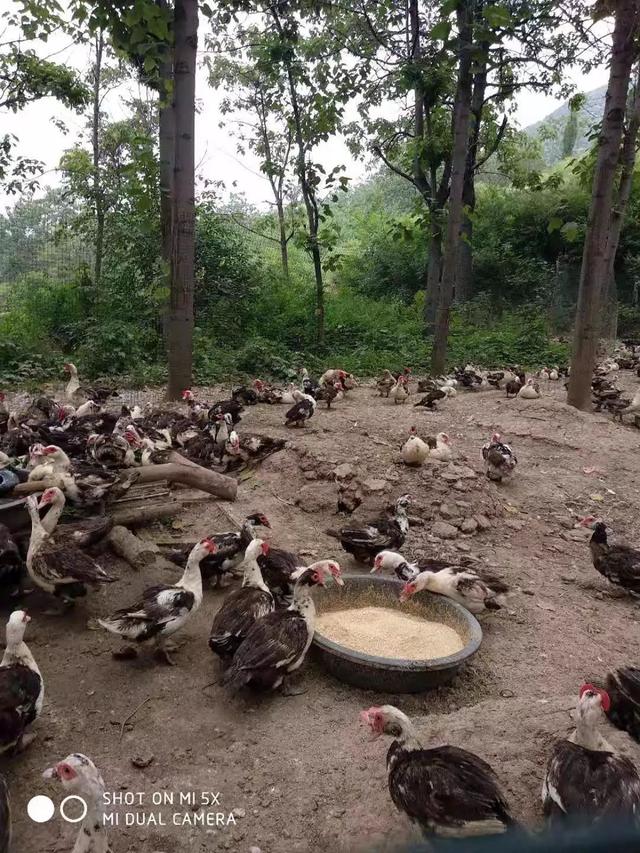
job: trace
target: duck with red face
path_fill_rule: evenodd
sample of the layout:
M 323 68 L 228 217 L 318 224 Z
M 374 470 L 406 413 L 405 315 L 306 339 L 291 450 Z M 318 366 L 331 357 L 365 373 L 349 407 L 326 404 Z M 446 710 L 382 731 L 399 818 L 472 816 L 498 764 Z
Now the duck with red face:
M 86 806 L 86 813 L 82 821 L 72 853 L 109 853 L 108 840 L 104 817 L 105 785 L 100 773 L 91 759 L 81 753 L 74 753 L 43 772 L 43 778 L 59 782 L 67 794 L 78 796 L 83 800 Z
M 158 585 L 148 588 L 144 591 L 140 600 L 130 607 L 118 610 L 111 616 L 97 621 L 103 628 L 126 639 L 140 644 L 151 640 L 155 641 L 158 653 L 166 663 L 173 665 L 165 639 L 182 628 L 200 607 L 203 595 L 200 562 L 207 556 L 216 552 L 216 544 L 208 539 L 203 539 L 195 545 L 191 551 L 182 577 L 176 585 Z M 138 654 L 134 647 L 129 647 L 116 655 L 120 657 L 134 657 Z
M 557 742 L 550 757 L 542 791 L 542 797 L 545 814 L 551 823 L 573 818 L 589 824 L 618 818 L 640 824 L 640 777 L 634 765 L 628 758 L 618 755 L 601 734 L 599 729 L 610 706 L 610 697 L 606 691 L 588 683 L 581 686 L 575 717 L 576 728 L 569 738 Z
M 407 715 L 392 705 L 372 707 L 360 713 L 361 722 L 370 729 L 372 741 L 385 734 L 395 738 L 387 753 L 388 784 L 391 797 L 397 809 L 419 826 L 425 836 L 438 835 L 461 837 L 498 834 L 517 827 L 499 786 L 495 773 L 485 761 L 468 751 L 452 746 L 424 747 Z
M 35 734 L 26 732 L 27 728 L 41 715 L 44 699 L 44 684 L 40 671 L 30 650 L 24 641 L 25 632 L 30 619 L 25 610 L 17 610 L 11 614 L 6 627 L 6 646 L 0 666 L 0 752 L 21 750 L 34 740 Z
M 316 611 L 310 590 L 315 586 L 325 586 L 327 581 L 332 579 L 339 585 L 343 584 L 339 563 L 332 560 L 321 560 L 308 567 L 300 567 L 294 574 L 295 583 L 292 604 L 285 610 L 275 611 L 256 621 L 237 650 L 221 682 L 234 692 L 245 686 L 263 690 L 274 690 L 284 685 L 284 693 L 290 694 L 301 691 L 289 684 L 283 685 L 284 681 L 300 667 L 303 662 L 313 637 Z

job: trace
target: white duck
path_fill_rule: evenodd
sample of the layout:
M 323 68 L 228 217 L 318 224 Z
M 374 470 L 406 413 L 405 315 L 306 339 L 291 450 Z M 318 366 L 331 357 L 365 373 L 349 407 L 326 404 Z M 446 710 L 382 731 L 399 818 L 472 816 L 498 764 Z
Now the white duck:
M 0 707 L 2 711 L 0 718 L 0 753 L 10 750 L 23 749 L 36 738 L 34 733 L 25 734 L 25 729 L 39 717 L 42 710 L 44 699 L 44 683 L 39 669 L 28 647 L 24 641 L 24 634 L 30 618 L 25 611 L 17 610 L 11 614 L 6 627 L 6 646 L 0 666 Z
M 42 461 L 35 465 L 30 472 L 28 477 L 29 481 L 39 481 L 55 475 L 67 473 L 71 467 L 71 461 L 67 454 L 59 447 L 55 445 L 49 445 L 40 450 L 39 444 L 31 448 L 31 453 L 36 447 L 42 455 Z
M 439 461 L 448 462 L 454 458 L 454 452 L 451 443 L 450 437 L 445 432 L 439 432 L 436 437 L 436 446 L 429 449 L 429 457 Z
M 552 381 L 558 381 L 559 379 L 559 370 L 558 366 L 554 366 L 549 372 L 549 379 Z
M 64 369 L 69 375 L 69 379 L 65 391 L 65 396 L 68 401 L 73 401 L 80 387 L 80 383 L 77 369 L 75 365 L 71 363 L 64 363 Z
M 401 455 L 403 462 L 407 465 L 416 467 L 422 465 L 429 455 L 430 449 L 428 444 L 419 437 L 415 426 L 411 426 L 409 433 L 409 437 L 402 446 L 401 451 Z
M 78 796 L 85 802 L 86 812 L 81 824 L 72 853 L 109 853 L 108 840 L 104 817 L 105 785 L 100 773 L 93 762 L 85 755 L 76 752 L 44 771 L 43 778 L 59 781 L 68 794 Z
M 400 375 L 390 391 L 389 396 L 395 402 L 393 404 L 404 403 L 410 394 L 407 389 L 405 376 Z
M 540 397 L 539 386 L 530 378 L 525 385 L 520 388 L 517 396 L 522 399 L 529 399 L 527 400 L 537 399 Z
M 502 579 L 483 570 L 469 567 L 451 566 L 437 571 L 423 571 L 413 580 L 406 583 L 400 594 L 400 600 L 404 602 L 420 591 L 425 590 L 445 596 L 461 604 L 472 613 L 479 614 L 486 610 L 499 610 L 504 604 L 508 587 Z
M 142 594 L 141 599 L 130 607 L 118 610 L 112 616 L 98 621 L 101 626 L 110 632 L 137 643 L 141 643 L 154 639 L 158 653 L 167 664 L 174 665 L 165 643 L 165 638 L 179 630 L 201 606 L 203 596 L 200 563 L 206 556 L 216 553 L 217 545 L 209 539 L 203 539 L 194 546 L 189 555 L 183 575 L 179 582 L 174 585 L 162 584 L 147 588 Z M 138 652 L 132 647 L 127 647 L 118 657 L 136 657 Z

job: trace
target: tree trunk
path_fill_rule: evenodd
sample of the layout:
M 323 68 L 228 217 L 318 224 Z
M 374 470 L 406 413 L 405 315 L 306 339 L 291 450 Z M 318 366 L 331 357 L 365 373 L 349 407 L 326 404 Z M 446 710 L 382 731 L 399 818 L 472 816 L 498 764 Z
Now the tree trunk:
M 433 211 L 430 218 L 430 231 L 426 277 L 424 313 L 425 328 L 428 334 L 434 334 L 436 313 L 439 296 L 442 261 L 442 231 L 441 222 Z
M 471 100 L 471 126 L 464 179 L 463 196 L 463 213 L 459 251 L 455 280 L 455 298 L 457 302 L 465 302 L 472 297 L 473 271 L 473 223 L 472 218 L 476 205 L 475 177 L 478 155 L 478 150 L 487 83 L 487 62 L 476 59 Z M 484 4 L 478 0 L 474 11 L 476 19 L 481 24 Z M 482 43 L 482 55 L 488 55 L 489 47 L 488 43 Z
M 621 167 L 616 200 L 612 211 L 610 235 L 607 244 L 607 256 L 606 260 L 607 270 L 603 290 L 603 311 L 602 336 L 609 340 L 614 340 L 617 336 L 618 303 L 617 292 L 617 283 L 615 277 L 615 261 L 620 238 L 632 189 L 638 136 L 640 128 L 640 71 L 639 69 L 629 107 L 621 154 Z
M 282 200 L 278 197 L 276 204 L 279 229 L 279 238 L 281 254 L 281 260 L 285 281 L 290 282 L 288 258 L 288 242 L 286 230 L 286 224 L 284 208 Z
M 316 293 L 316 307 L 315 312 L 316 324 L 316 344 L 321 347 L 324 342 L 325 309 L 324 304 L 324 286 L 318 235 L 319 217 L 314 189 L 308 179 L 303 132 L 302 118 L 299 106 L 296 85 L 290 64 L 286 64 L 290 96 L 294 122 L 294 132 L 298 151 L 297 158 L 297 171 L 306 212 L 309 230 L 308 247 L 313 262 Z
M 93 189 L 96 223 L 94 274 L 94 308 L 99 304 L 102 266 L 104 249 L 104 231 L 105 223 L 104 194 L 101 180 L 100 161 L 101 148 L 100 131 L 100 117 L 102 70 L 102 64 L 104 48 L 104 40 L 103 31 L 99 30 L 95 37 L 95 59 L 93 71 L 93 100 L 92 133 L 93 181 Z
M 161 250 L 167 284 L 170 285 L 172 230 L 172 197 L 174 170 L 175 120 L 171 91 L 173 76 L 173 47 L 168 45 L 162 50 L 163 58 L 159 70 L 158 112 L 159 118 L 159 175 Z M 162 329 L 165 347 L 168 343 L 168 327 L 169 305 L 165 304 L 162 313 Z
M 591 382 L 598 341 L 603 287 L 608 275 L 609 264 L 615 262 L 615 248 L 610 254 L 607 245 L 612 236 L 615 179 L 619 160 L 631 70 L 636 54 L 635 40 L 640 12 L 640 0 L 619 0 L 616 11 L 609 79 L 592 189 L 592 194 L 583 253 L 567 403 L 577 408 L 588 410 L 591 404 Z
M 168 399 L 179 399 L 182 391 L 190 387 L 192 380 L 193 340 L 194 316 L 193 312 L 195 265 L 195 167 L 194 142 L 196 61 L 197 47 L 198 12 L 197 0 L 175 0 L 174 95 L 175 135 L 175 151 L 172 216 L 170 310 L 168 328 L 168 354 L 169 370 Z
M 471 48 L 473 12 L 473 0 L 466 0 L 458 5 L 457 14 L 459 37 L 458 75 L 454 107 L 453 130 L 453 142 L 449 204 L 440 291 L 436 316 L 436 325 L 431 363 L 432 372 L 437 375 L 445 371 L 450 312 L 454 288 L 463 215 L 463 195 L 471 119 L 472 80 L 471 67 Z

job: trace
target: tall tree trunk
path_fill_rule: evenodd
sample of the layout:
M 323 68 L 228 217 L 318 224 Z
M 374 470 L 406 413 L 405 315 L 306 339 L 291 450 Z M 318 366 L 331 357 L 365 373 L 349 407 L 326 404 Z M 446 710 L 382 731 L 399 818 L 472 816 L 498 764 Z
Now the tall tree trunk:
M 173 46 L 167 45 L 163 51 L 163 60 L 160 65 L 159 74 L 158 108 L 159 122 L 159 175 L 160 209 L 161 253 L 164 264 L 164 274 L 170 291 L 170 282 L 172 233 L 172 203 L 175 153 L 175 120 L 171 90 L 173 78 Z M 168 344 L 169 306 L 167 301 L 162 310 L 162 330 L 165 348 Z
M 463 195 L 471 119 L 472 80 L 471 67 L 473 0 L 465 0 L 458 5 L 457 14 L 459 37 L 458 73 L 453 120 L 453 142 L 448 214 L 439 300 L 436 315 L 436 326 L 432 354 L 431 367 L 433 374 L 442 374 L 445 370 L 450 313 L 458 258 L 458 252 L 463 216 Z
M 289 90 L 294 121 L 294 132 L 297 149 L 297 171 L 306 212 L 309 232 L 308 243 L 308 249 L 313 261 L 316 293 L 316 306 L 315 310 L 316 328 L 316 344 L 321 347 L 324 343 L 325 327 L 324 284 L 318 235 L 319 215 L 315 191 L 308 178 L 305 147 L 303 132 L 303 121 L 299 105 L 296 84 L 290 64 L 286 64 Z M 284 34 L 278 18 L 276 18 L 280 33 Z
M 426 275 L 424 315 L 425 328 L 428 334 L 434 334 L 436 313 L 439 296 L 441 271 L 442 267 L 442 223 L 435 211 L 432 211 L 430 219 L 430 229 Z
M 168 399 L 178 399 L 182 391 L 191 386 L 193 351 L 195 252 L 195 167 L 194 144 L 196 62 L 197 49 L 198 0 L 175 0 L 174 97 L 175 132 L 175 152 L 172 219 L 170 310 L 168 329 L 168 350 L 169 372 Z
M 607 243 L 606 256 L 606 275 L 603 285 L 603 313 L 602 336 L 610 340 L 614 340 L 617 335 L 618 300 L 617 295 L 617 283 L 615 277 L 615 261 L 620 238 L 632 189 L 638 137 L 640 129 L 640 68 L 637 75 L 632 96 L 629 104 L 621 154 L 621 167 L 616 200 L 612 211 L 610 233 Z
M 290 281 L 288 257 L 288 240 L 286 230 L 286 223 L 284 207 L 281 198 L 277 198 L 276 205 L 279 230 L 279 239 L 281 255 L 281 260 L 283 272 L 286 282 Z
M 94 308 L 99 304 L 104 247 L 104 232 L 105 222 L 104 193 L 101 179 L 100 160 L 101 150 L 100 127 L 100 118 L 102 71 L 102 64 L 104 49 L 104 36 L 101 28 L 95 36 L 95 60 L 93 70 L 93 100 L 92 133 L 93 189 L 96 223 L 94 273 Z
M 610 73 L 593 182 L 586 237 L 584 244 L 567 403 L 577 408 L 589 410 L 591 402 L 591 383 L 600 325 L 599 316 L 602 305 L 602 288 L 607 280 L 609 259 L 607 244 L 612 237 L 612 218 L 616 172 L 619 162 L 630 77 L 637 50 L 635 43 L 640 12 L 640 0 L 619 0 L 616 8 Z M 611 264 L 615 261 L 615 252 Z
M 473 223 L 472 219 L 476 204 L 475 179 L 480 134 L 487 82 L 487 62 L 476 61 L 471 102 L 471 126 L 464 180 L 463 195 L 463 214 L 458 262 L 455 279 L 455 301 L 462 302 L 469 300 L 472 295 L 473 269 Z M 483 2 L 477 2 L 475 12 L 477 19 L 482 17 Z M 482 48 L 483 52 L 488 52 L 489 46 L 483 43 Z

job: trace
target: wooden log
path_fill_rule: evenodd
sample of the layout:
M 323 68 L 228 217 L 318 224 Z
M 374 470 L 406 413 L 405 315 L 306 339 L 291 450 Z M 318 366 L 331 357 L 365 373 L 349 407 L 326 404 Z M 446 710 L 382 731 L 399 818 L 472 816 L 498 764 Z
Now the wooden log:
M 141 527 L 153 521 L 174 517 L 181 509 L 181 502 L 174 501 L 149 506 L 139 505 L 130 505 L 126 508 L 109 509 L 109 513 L 113 519 L 115 525 L 121 525 L 125 527 Z
M 117 525 L 112 530 L 107 538 L 109 545 L 116 555 L 124 559 L 137 571 L 152 565 L 156 562 L 156 552 L 153 547 L 153 543 L 148 543 L 142 540 L 123 526 Z
M 155 482 L 159 480 L 166 480 L 183 484 L 206 492 L 224 500 L 235 501 L 237 494 L 237 481 L 193 463 L 185 464 L 174 462 L 170 463 L 148 466 L 135 469 L 140 475 L 136 483 L 141 484 Z
M 44 480 L 30 481 L 17 484 L 11 492 L 11 497 L 22 497 L 41 492 L 43 492 L 48 488 L 57 487 L 63 488 L 63 484 L 58 478 L 49 478 Z

